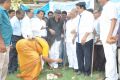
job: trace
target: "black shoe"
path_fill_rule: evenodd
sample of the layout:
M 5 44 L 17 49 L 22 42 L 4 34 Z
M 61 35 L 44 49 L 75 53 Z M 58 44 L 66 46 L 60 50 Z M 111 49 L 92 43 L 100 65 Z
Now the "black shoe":
M 81 75 L 81 72 L 79 71 L 78 70 L 76 74 L 78 75 Z
M 78 71 L 78 69 L 74 69 L 74 72 L 77 73 Z
M 86 76 L 90 76 L 90 73 L 85 72 L 84 75 Z

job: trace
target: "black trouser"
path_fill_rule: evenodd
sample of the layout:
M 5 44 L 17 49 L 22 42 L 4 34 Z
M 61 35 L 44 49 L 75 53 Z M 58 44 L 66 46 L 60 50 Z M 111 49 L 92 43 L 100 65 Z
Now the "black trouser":
M 92 52 L 93 44 L 93 40 L 91 40 L 87 42 L 83 45 L 80 43 L 76 43 L 76 50 L 78 62 L 79 71 L 82 72 L 90 74 L 91 70 L 91 66 L 92 56 Z
M 22 36 L 17 36 L 13 35 L 11 40 L 12 46 L 10 50 L 9 57 L 9 61 L 8 72 L 10 73 L 14 73 L 12 72 L 17 71 L 18 65 L 17 55 L 16 46 L 17 41 L 23 38 Z

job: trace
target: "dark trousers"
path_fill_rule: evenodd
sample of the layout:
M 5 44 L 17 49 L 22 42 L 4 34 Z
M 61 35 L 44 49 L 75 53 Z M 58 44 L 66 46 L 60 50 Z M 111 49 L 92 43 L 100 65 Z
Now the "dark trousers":
M 87 42 L 83 45 L 80 43 L 76 43 L 76 50 L 78 62 L 79 71 L 82 72 L 90 74 L 91 72 L 91 67 L 92 55 L 93 41 L 94 40 L 91 40 Z
M 17 36 L 13 35 L 11 40 L 12 46 L 10 50 L 9 57 L 9 61 L 8 72 L 10 73 L 14 73 L 12 72 L 17 71 L 18 65 L 17 55 L 16 46 L 17 41 L 23 38 L 22 36 Z

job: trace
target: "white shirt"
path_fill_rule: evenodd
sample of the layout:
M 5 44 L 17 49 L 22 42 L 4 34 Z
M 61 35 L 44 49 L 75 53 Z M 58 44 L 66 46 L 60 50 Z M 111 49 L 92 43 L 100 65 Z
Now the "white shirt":
M 88 33 L 91 33 L 88 36 L 86 40 L 87 43 L 89 40 L 93 39 L 93 33 L 92 34 L 93 30 L 94 29 L 93 26 L 94 26 L 94 17 L 92 13 L 85 10 L 85 11 L 82 12 L 80 15 L 77 16 L 78 17 L 78 22 L 80 18 L 80 24 L 79 24 L 79 22 L 75 24 L 77 24 L 77 28 L 76 28 L 76 31 L 79 35 L 78 35 L 76 40 L 78 43 L 81 43 L 81 41 L 87 31 Z M 78 25 L 80 25 L 78 26 Z M 80 16 L 81 16 L 81 17 Z M 79 39 L 78 39 L 79 38 Z M 79 41 L 78 41 L 79 40 Z
M 109 1 L 104 5 L 103 9 L 100 19 L 100 38 L 102 41 L 106 41 L 109 31 L 111 27 L 111 19 L 116 18 L 116 20 L 118 16 L 116 7 L 114 6 L 116 5 Z M 114 30 L 113 35 L 116 35 L 118 28 L 118 23 L 117 21 L 116 26 Z
M 100 18 L 96 18 L 98 19 L 95 19 L 94 24 L 94 28 L 98 36 L 99 34 L 100 36 Z
M 66 42 L 72 42 L 72 40 L 74 36 L 74 35 L 75 34 L 71 33 L 74 29 L 75 31 L 77 27 L 77 23 L 76 25 L 77 19 L 75 18 L 73 19 L 71 19 L 66 22 Z
M 25 16 L 22 21 L 22 29 L 21 27 L 22 31 L 22 34 L 25 39 L 27 39 L 33 36 L 32 29 L 31 19 L 27 16 Z
M 47 36 L 47 30 L 46 29 L 42 29 L 42 27 L 46 28 L 46 22 L 44 20 L 40 20 L 40 19 L 36 17 L 37 18 L 33 18 L 32 21 L 32 28 L 33 34 L 34 36 L 45 37 Z
M 17 20 L 19 19 L 15 16 L 13 18 L 12 17 L 10 21 L 12 26 L 13 31 L 13 35 L 20 36 L 22 35 L 21 28 L 21 20 Z

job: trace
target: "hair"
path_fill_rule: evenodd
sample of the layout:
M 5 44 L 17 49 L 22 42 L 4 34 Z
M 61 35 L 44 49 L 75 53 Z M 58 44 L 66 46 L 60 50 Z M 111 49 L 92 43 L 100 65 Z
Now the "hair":
M 42 10 L 40 10 L 36 13 L 39 14 L 41 12 L 43 12 L 45 16 L 45 12 Z
M 24 11 L 20 9 L 16 11 L 16 15 L 19 14 L 24 13 Z
M 0 4 L 2 4 L 7 1 L 11 1 L 9 0 L 0 0 Z
M 31 12 L 32 9 L 29 9 L 25 11 L 29 13 L 30 12 Z
M 91 12 L 92 14 L 94 10 L 92 9 L 87 9 L 87 11 Z
M 81 8 L 85 9 L 86 11 L 86 3 L 84 2 L 80 2 L 75 5 L 78 6 Z
M 12 10 L 12 9 L 7 12 L 10 14 L 13 12 L 15 12 L 15 10 Z
M 66 11 L 62 11 L 62 14 L 66 14 L 67 16 L 67 12 Z
M 49 16 L 50 13 L 53 14 L 52 10 L 51 12 L 50 10 L 48 13 Z

